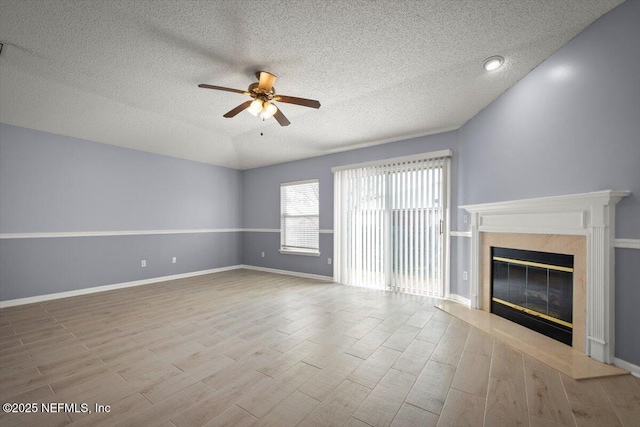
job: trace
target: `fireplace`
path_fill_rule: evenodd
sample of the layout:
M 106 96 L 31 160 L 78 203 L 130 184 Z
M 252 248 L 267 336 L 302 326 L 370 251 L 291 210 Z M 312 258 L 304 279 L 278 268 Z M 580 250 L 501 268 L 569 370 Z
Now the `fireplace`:
M 490 312 L 520 324 L 571 346 L 573 329 L 573 255 L 496 247 L 491 247 L 491 293 Z
M 602 190 L 596 192 L 460 206 L 471 213 L 471 275 L 470 298 L 472 307 L 490 311 L 490 276 L 491 264 L 489 247 L 509 247 L 527 250 L 574 254 L 573 325 L 573 348 L 601 362 L 612 363 L 614 358 L 615 339 L 614 326 L 614 255 L 615 205 L 623 198 L 629 195 L 629 191 Z M 492 244 L 490 240 L 504 237 L 511 241 L 507 244 Z M 563 250 L 573 246 L 572 238 L 577 238 L 583 242 L 570 250 Z

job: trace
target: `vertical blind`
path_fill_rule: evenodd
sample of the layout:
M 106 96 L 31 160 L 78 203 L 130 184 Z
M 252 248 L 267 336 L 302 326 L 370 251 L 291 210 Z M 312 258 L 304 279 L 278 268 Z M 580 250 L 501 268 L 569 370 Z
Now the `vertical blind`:
M 318 251 L 319 247 L 319 186 L 318 179 L 302 181 L 281 184 L 281 250 L 287 250 Z
M 335 215 L 336 219 L 334 256 L 336 260 L 335 279 L 340 283 L 440 297 L 444 296 L 444 241 L 443 237 L 447 191 L 446 185 L 449 160 L 447 156 L 428 158 L 413 157 L 388 163 L 343 170 L 335 170 Z

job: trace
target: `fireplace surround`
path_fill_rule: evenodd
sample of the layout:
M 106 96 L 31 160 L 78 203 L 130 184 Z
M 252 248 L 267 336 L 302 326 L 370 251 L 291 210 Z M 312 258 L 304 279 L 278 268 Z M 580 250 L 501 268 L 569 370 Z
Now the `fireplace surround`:
M 548 242 L 547 236 L 573 237 L 584 242 L 584 254 L 574 258 L 575 262 L 584 266 L 583 279 L 574 277 L 573 337 L 572 342 L 574 348 L 601 362 L 612 363 L 614 354 L 614 255 L 613 244 L 615 225 L 615 205 L 631 192 L 605 190 L 597 192 L 461 206 L 471 214 L 471 307 L 489 311 L 490 280 L 484 280 L 490 273 L 490 256 L 485 256 L 487 241 L 493 234 L 509 239 L 516 235 L 524 235 L 526 239 L 518 238 L 522 245 L 527 245 L 526 240 Z M 543 250 L 535 247 L 527 247 L 530 251 Z

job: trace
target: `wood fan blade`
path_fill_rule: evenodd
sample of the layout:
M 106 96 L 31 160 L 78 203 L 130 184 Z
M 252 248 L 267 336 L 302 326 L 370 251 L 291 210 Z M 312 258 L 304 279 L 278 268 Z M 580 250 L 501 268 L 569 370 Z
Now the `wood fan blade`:
M 293 104 L 319 109 L 321 105 L 319 101 L 315 100 L 308 99 L 288 96 L 284 95 L 278 95 L 273 98 L 276 101 Z
M 250 106 L 253 101 L 249 100 L 241 104 L 223 115 L 223 117 L 227 118 L 231 118 L 235 116 L 239 113 L 246 109 Z
M 291 123 L 290 122 L 284 115 L 279 108 L 274 114 L 274 116 L 273 116 L 278 122 L 281 126 L 287 126 Z
M 241 90 L 230 88 L 217 86 L 206 84 L 199 84 L 198 87 L 224 91 L 243 94 L 250 95 L 249 92 L 248 92 Z
M 265 71 L 259 71 L 259 88 L 265 90 L 266 92 L 270 92 L 276 79 L 276 76 L 272 74 Z

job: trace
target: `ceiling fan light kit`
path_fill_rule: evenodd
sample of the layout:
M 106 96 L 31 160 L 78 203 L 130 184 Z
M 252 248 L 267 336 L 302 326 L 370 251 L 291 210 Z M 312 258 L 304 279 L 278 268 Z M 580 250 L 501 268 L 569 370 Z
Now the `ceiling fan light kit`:
M 259 71 L 255 74 L 259 82 L 250 84 L 247 91 L 205 84 L 200 84 L 199 87 L 204 88 L 232 92 L 250 96 L 253 100 L 247 101 L 224 114 L 223 117 L 228 118 L 234 117 L 242 111 L 246 110 L 255 117 L 259 116 L 263 121 L 273 117 L 276 119 L 281 126 L 288 126 L 290 122 L 273 102 L 274 101 L 293 104 L 317 109 L 320 108 L 320 102 L 316 100 L 294 97 L 283 95 L 276 95 L 275 89 L 273 85 L 277 76 L 265 71 Z
M 263 104 L 261 100 L 255 99 L 255 100 L 251 102 L 250 106 L 248 107 L 247 111 L 255 117 L 257 117 L 259 112 L 261 112 Z
M 267 119 L 272 117 L 278 109 L 275 105 L 268 101 L 267 101 L 263 103 L 262 110 L 260 114 L 260 117 L 263 121 Z

